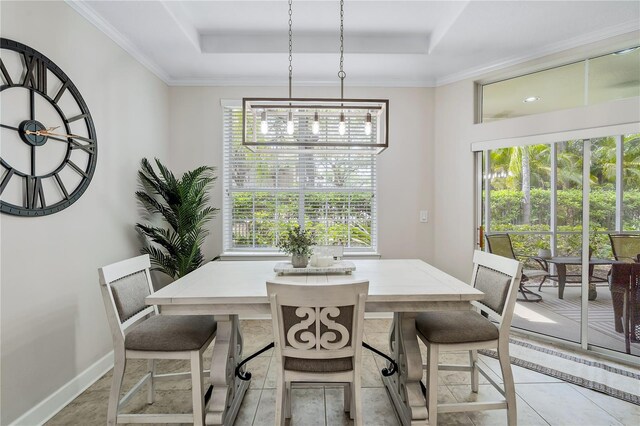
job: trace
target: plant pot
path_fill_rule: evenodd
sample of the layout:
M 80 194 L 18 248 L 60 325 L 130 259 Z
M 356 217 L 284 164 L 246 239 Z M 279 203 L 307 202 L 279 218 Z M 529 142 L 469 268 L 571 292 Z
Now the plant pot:
M 292 255 L 292 264 L 294 268 L 304 268 L 307 266 L 308 262 L 308 257 L 304 255 L 294 255 L 296 254 Z

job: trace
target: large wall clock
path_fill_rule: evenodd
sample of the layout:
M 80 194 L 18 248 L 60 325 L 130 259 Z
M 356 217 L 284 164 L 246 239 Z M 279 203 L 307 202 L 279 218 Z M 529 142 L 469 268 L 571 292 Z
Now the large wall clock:
M 39 52 L 19 42 L 0 38 L 0 108 L 0 139 L 2 144 L 0 154 L 0 211 L 7 214 L 23 216 L 41 216 L 59 212 L 79 199 L 89 185 L 95 170 L 97 158 L 97 143 L 94 123 L 88 108 L 80 93 L 72 81 L 55 63 Z

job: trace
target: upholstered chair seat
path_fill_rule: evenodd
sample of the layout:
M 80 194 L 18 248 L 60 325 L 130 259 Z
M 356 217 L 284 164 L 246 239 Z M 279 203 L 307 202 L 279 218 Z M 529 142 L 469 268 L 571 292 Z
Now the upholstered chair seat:
M 416 319 L 416 326 L 417 330 L 424 338 L 433 343 L 456 343 L 479 342 L 495 340 L 499 338 L 499 332 L 498 328 L 484 317 L 475 311 L 461 311 L 457 312 L 425 312 L 418 315 Z
M 320 373 L 325 372 L 340 372 L 353 370 L 353 366 L 352 357 L 329 359 L 309 359 L 303 358 L 285 357 L 284 365 L 286 370 L 302 372 Z
M 130 350 L 147 351 L 189 351 L 198 350 L 215 335 L 217 327 L 214 317 L 196 315 L 182 316 L 173 316 L 155 315 L 132 327 L 131 331 L 125 335 L 125 348 Z

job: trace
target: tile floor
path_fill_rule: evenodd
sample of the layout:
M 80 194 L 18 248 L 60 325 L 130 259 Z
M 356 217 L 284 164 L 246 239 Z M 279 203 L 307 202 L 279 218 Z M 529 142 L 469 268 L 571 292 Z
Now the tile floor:
M 514 367 L 519 425 L 640 425 L 640 407 L 614 398 L 518 367 Z M 271 349 L 248 364 L 253 377 L 236 421 L 235 425 L 273 425 L 275 398 L 275 360 Z M 352 424 L 343 411 L 343 396 L 341 387 L 307 387 L 293 389 L 292 416 L 291 425 L 343 425 Z M 105 425 L 111 373 L 107 373 L 49 421 L 47 425 Z M 364 424 L 377 426 L 397 425 L 398 421 L 381 381 L 379 371 L 384 365 L 383 360 L 364 351 L 363 395 Z M 146 405 L 145 392 L 140 392 L 124 409 L 129 412 L 189 412 L 191 408 L 190 383 L 186 381 L 158 382 L 156 401 L 153 405 Z M 468 374 L 444 371 L 440 376 L 439 399 L 443 402 L 475 400 L 479 401 L 496 397 L 497 393 L 482 376 L 479 394 L 471 394 Z M 438 420 L 440 425 L 493 425 L 506 424 L 506 413 L 500 410 L 485 412 L 440 414 Z M 245 354 L 250 354 L 272 340 L 270 321 L 242 321 L 241 325 L 245 339 Z M 387 349 L 387 331 L 391 320 L 367 320 L 365 326 L 365 341 L 381 349 Z M 127 389 L 141 377 L 146 366 L 143 360 L 128 364 L 124 385 Z M 186 364 L 180 361 L 161 361 L 157 367 L 160 372 L 186 371 Z M 500 370 L 497 360 L 480 356 L 480 360 L 494 376 L 500 383 Z M 467 359 L 464 353 L 443 354 L 442 362 L 462 362 Z

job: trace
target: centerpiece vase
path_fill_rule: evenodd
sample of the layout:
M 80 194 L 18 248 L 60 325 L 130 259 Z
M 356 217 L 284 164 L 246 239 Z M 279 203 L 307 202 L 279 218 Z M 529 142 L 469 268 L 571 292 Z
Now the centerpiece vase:
M 308 257 L 304 255 L 293 254 L 292 257 L 292 264 L 294 268 L 304 268 L 307 266 L 308 262 Z

